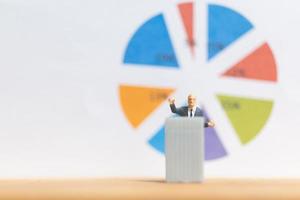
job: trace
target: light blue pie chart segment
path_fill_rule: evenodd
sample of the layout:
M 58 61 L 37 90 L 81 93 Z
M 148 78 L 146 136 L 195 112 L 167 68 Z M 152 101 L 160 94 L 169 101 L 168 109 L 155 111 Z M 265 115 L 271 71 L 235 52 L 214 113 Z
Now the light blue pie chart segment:
M 175 53 L 165 21 L 163 14 L 159 14 L 144 23 L 134 34 L 130 40 L 126 49 L 125 54 L 123 61 L 126 64 L 136 64 L 140 66 L 157 67 L 164 67 L 179 68 L 179 67 Z
M 221 52 L 231 44 L 253 28 L 253 26 L 247 19 L 237 12 L 231 9 L 218 5 L 213 4 L 209 4 L 208 7 L 208 48 L 207 46 L 208 52 L 208 60 L 212 59 L 215 56 Z

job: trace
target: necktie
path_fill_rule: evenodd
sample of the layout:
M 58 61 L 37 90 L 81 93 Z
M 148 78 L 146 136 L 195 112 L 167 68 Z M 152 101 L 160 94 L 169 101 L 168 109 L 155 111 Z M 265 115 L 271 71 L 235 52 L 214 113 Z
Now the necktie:
M 191 109 L 190 112 L 190 117 L 193 117 L 193 112 L 192 114 L 193 109 Z

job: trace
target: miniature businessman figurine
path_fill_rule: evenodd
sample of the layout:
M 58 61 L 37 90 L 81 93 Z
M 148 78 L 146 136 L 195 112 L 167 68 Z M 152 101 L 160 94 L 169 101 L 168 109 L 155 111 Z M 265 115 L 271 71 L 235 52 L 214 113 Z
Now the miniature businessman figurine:
M 196 98 L 194 95 L 190 94 L 189 96 L 188 94 L 188 106 L 185 106 L 178 108 L 175 106 L 175 99 L 168 99 L 169 101 L 170 107 L 172 112 L 178 114 L 179 116 L 194 117 L 199 117 L 204 116 L 203 112 L 200 108 L 196 106 Z M 204 125 L 206 127 L 214 127 L 214 122 L 210 120 L 207 120 Z

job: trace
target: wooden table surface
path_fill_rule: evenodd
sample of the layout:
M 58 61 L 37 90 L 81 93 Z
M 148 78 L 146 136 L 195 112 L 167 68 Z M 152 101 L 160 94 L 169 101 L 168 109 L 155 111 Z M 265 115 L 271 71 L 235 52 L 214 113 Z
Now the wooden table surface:
M 209 179 L 201 184 L 181 184 L 167 183 L 163 180 L 155 179 L 146 179 L 136 178 L 130 179 L 113 178 L 109 179 L 80 179 L 58 180 L 0 180 L 0 199 L 7 200 L 26 200 L 30 199 L 39 200 L 53 199 L 66 200 L 72 199 L 76 200 L 99 199 L 115 200 L 119 199 L 126 200 L 130 199 L 169 200 L 187 200 L 191 199 L 204 200 L 213 200 L 217 199 L 224 200 L 241 200 L 280 199 L 285 200 L 294 199 L 300 200 L 300 180 L 296 180 L 278 179 L 274 180 L 250 179 Z

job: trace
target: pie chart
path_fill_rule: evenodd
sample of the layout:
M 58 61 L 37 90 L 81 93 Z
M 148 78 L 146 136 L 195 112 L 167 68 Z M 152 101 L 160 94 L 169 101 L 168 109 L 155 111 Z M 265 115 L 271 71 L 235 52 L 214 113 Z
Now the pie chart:
M 227 6 L 215 4 L 208 4 L 204 2 L 192 1 L 171 6 L 161 13 L 156 13 L 145 20 L 139 26 L 134 28 L 125 46 L 121 67 L 123 79 L 119 81 L 118 92 L 121 109 L 128 124 L 136 135 L 144 134 L 145 143 L 158 153 L 164 154 L 164 121 L 167 117 L 172 116 L 167 100 L 170 96 L 175 97 L 177 107 L 186 104 L 186 97 L 190 92 L 196 95 L 200 107 L 204 110 L 205 116 L 217 122 L 215 128 L 205 128 L 205 160 L 213 160 L 225 157 L 234 152 L 237 147 L 244 147 L 256 139 L 268 122 L 271 115 L 275 100 L 274 96 L 278 80 L 276 61 L 271 48 L 263 34 L 243 15 L 235 9 Z

